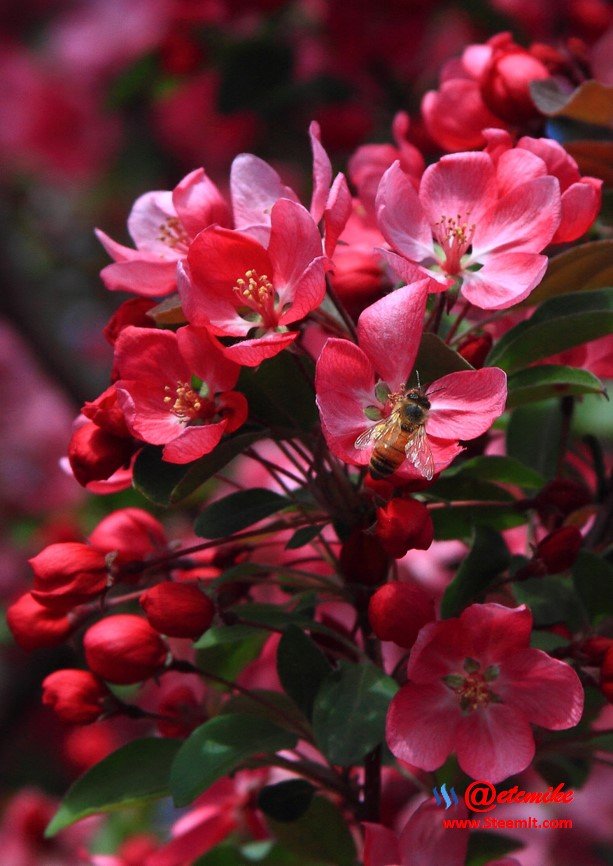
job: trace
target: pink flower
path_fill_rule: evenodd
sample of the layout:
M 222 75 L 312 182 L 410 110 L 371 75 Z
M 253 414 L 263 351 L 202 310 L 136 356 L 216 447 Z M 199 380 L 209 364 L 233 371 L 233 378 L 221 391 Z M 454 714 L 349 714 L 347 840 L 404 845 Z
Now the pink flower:
M 369 464 L 372 449 L 356 449 L 356 438 L 390 415 L 412 371 L 421 336 L 423 319 L 430 280 L 424 279 L 393 292 L 366 309 L 358 320 L 358 346 L 344 339 L 328 339 L 318 361 L 316 371 L 317 402 L 327 443 L 334 454 L 346 462 L 356 465 Z M 504 410 L 506 398 L 506 375 L 497 367 L 451 373 L 429 384 L 424 394 L 430 407 L 426 414 L 424 452 L 433 455 L 428 470 L 406 459 L 396 472 L 399 477 L 431 477 L 446 467 L 461 450 L 459 440 L 472 439 L 484 433 Z
M 409 681 L 395 696 L 390 706 L 387 722 L 387 741 L 395 757 L 426 770 L 438 769 L 453 751 L 463 771 L 474 778 L 496 783 L 528 767 L 534 757 L 535 747 L 531 724 L 554 730 L 564 730 L 578 724 L 583 710 L 583 690 L 576 674 L 569 665 L 529 646 L 532 623 L 531 612 L 524 606 L 513 609 L 491 603 L 471 605 L 458 617 L 427 625 L 422 630 L 412 650 L 407 669 Z
M 486 151 L 496 163 L 499 185 L 507 193 L 527 179 L 527 169 L 532 177 L 547 175 L 555 176 L 560 184 L 561 196 L 561 217 L 560 224 L 550 243 L 567 243 L 581 237 L 594 222 L 600 209 L 603 180 L 587 176 L 581 176 L 576 162 L 559 143 L 551 139 L 522 137 L 513 150 L 511 135 L 501 130 L 484 130 L 484 136 L 488 143 Z M 529 153 L 540 159 L 540 163 L 534 160 L 527 162 L 524 153 Z M 514 160 L 522 160 L 521 168 L 514 170 Z M 506 161 L 499 158 L 507 153 Z M 524 154 L 518 154 L 520 149 Z
M 206 175 L 203 169 L 196 169 L 181 180 L 173 191 L 155 191 L 146 193 L 137 199 L 128 218 L 128 229 L 137 249 L 126 247 L 114 241 L 101 231 L 96 229 L 97 237 L 115 262 L 102 270 L 101 277 L 106 287 L 113 291 L 126 291 L 147 297 L 162 296 L 176 290 L 176 264 L 186 256 L 190 242 L 199 231 L 213 224 L 227 225 L 229 221 L 229 208 L 216 186 Z
M 548 262 L 547 256 L 538 254 L 551 240 L 560 222 L 560 194 L 558 181 L 552 176 L 535 176 L 530 170 L 527 180 L 507 191 L 500 188 L 500 176 L 508 160 L 514 173 L 533 166 L 534 157 L 525 152 L 511 151 L 501 157 L 496 168 L 490 156 L 483 153 L 465 153 L 446 156 L 424 171 L 418 194 L 396 163 L 383 176 L 377 198 L 378 222 L 384 237 L 399 254 L 438 280 L 438 292 L 449 288 L 458 278 L 462 278 L 462 293 L 470 302 L 484 309 L 504 309 L 526 298 L 544 276 Z M 394 253 L 386 255 L 391 266 L 407 283 L 413 271 Z
M 194 325 L 206 327 L 214 336 L 241 338 L 232 345 L 220 347 L 225 355 L 238 363 L 253 366 L 281 351 L 297 337 L 297 332 L 289 332 L 287 326 L 303 318 L 320 304 L 325 294 L 324 260 L 322 256 L 321 239 L 313 219 L 301 205 L 287 199 L 280 199 L 272 206 L 270 237 L 267 248 L 245 234 L 214 226 L 202 231 L 191 245 L 179 288 L 183 309 L 189 321 Z
M 364 866 L 432 866 L 432 864 L 444 864 L 444 866 L 464 866 L 470 831 L 459 829 L 448 830 L 443 827 L 440 808 L 431 800 L 427 800 L 417 808 L 398 836 L 391 830 L 383 826 L 369 823 L 365 823 Z M 443 813 L 446 819 L 462 819 L 467 817 L 466 807 L 462 803 L 451 808 Z
M 247 405 L 243 395 L 231 390 L 238 377 L 239 367 L 224 357 L 206 331 L 188 326 L 179 329 L 176 334 L 171 331 L 128 327 L 123 330 L 116 343 L 116 361 L 122 378 L 116 383 L 118 399 L 131 433 L 142 441 L 164 446 L 163 459 L 175 463 L 187 463 L 213 450 L 223 435 L 240 427 L 247 416 Z M 201 381 L 200 385 L 194 382 L 194 376 Z

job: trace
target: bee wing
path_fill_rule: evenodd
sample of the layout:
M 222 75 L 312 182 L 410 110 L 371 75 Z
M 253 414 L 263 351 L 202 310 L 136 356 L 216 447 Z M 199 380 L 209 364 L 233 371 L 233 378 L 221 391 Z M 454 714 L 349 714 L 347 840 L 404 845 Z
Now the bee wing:
M 388 419 L 379 422 L 365 431 L 356 438 L 354 445 L 354 447 L 359 450 L 364 449 L 375 442 L 382 436 L 386 429 L 388 424 Z
M 433 455 L 428 442 L 424 425 L 420 425 L 414 432 L 410 434 L 405 447 L 405 453 L 407 458 L 426 480 L 432 480 L 435 470 L 435 465 Z

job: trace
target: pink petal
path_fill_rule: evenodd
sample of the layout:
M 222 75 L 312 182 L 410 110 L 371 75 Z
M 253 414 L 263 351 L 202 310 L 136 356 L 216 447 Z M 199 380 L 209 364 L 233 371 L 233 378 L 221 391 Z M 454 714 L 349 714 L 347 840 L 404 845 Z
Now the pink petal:
M 399 841 L 402 866 L 433 866 L 433 864 L 444 864 L 444 866 L 465 866 L 470 831 L 459 829 L 448 830 L 444 827 L 441 820 L 441 809 L 430 798 L 419 806 L 402 830 Z M 467 819 L 467 810 L 463 802 L 444 810 L 445 819 Z
M 237 823 L 233 810 L 218 811 L 216 814 L 197 824 L 191 829 L 178 835 L 156 852 L 148 856 L 145 860 L 143 866 L 182 866 L 186 863 L 193 862 L 203 854 L 220 843 L 224 839 L 236 828 Z
M 431 407 L 426 424 L 428 434 L 446 440 L 470 440 L 487 431 L 493 423 L 504 411 L 507 397 L 506 374 L 498 368 L 484 368 L 476 371 L 468 370 L 451 373 L 432 383 L 427 392 L 431 402 Z
M 217 224 L 224 226 L 229 225 L 230 217 L 229 207 L 218 188 L 207 176 L 202 168 L 193 171 L 181 180 L 172 193 L 173 204 L 180 219 L 188 234 L 193 238 L 200 231 L 210 225 Z
M 218 344 L 206 329 L 188 326 L 180 328 L 177 332 L 177 340 L 180 353 L 193 373 L 206 382 L 213 393 L 232 389 L 236 383 L 240 370 L 238 366 L 225 357 Z
M 313 188 L 310 211 L 312 218 L 318 224 L 323 215 L 332 181 L 332 167 L 328 156 L 321 143 L 321 136 L 319 124 L 313 120 L 309 127 L 309 133 L 313 157 Z
M 549 262 L 547 256 L 537 254 L 508 252 L 491 254 L 481 269 L 475 272 L 465 272 L 463 276 L 462 291 L 463 296 L 474 305 L 484 309 L 492 310 L 505 309 L 514 305 L 529 296 L 545 275 Z
M 484 215 L 494 204 L 497 198 L 494 166 L 490 157 L 483 153 L 463 153 L 444 156 L 436 163 L 428 167 L 422 176 L 419 193 L 419 197 L 424 213 L 432 227 L 444 217 L 453 217 L 460 216 L 462 222 L 467 221 L 477 224 L 482 220 Z
M 577 674 L 569 665 L 562 661 L 552 658 L 540 650 L 527 648 L 508 657 L 501 666 L 501 675 L 493 684 L 494 691 L 507 703 L 519 711 L 532 723 L 551 730 L 563 730 L 577 725 L 582 716 L 584 700 L 584 692 Z
M 463 717 L 458 727 L 455 748 L 459 764 L 462 770 L 474 779 L 486 781 L 496 784 L 509 776 L 522 771 L 530 765 L 535 753 L 534 737 L 530 725 L 515 708 L 504 704 L 493 703 L 482 709 L 474 711 Z
M 442 83 L 438 91 L 428 91 L 422 101 L 421 110 L 428 132 L 437 143 L 445 149 L 451 151 L 458 151 L 482 147 L 484 143 L 482 129 L 506 126 L 485 105 L 482 99 L 478 82 L 467 78 L 453 78 Z
M 504 196 L 513 189 L 529 180 L 548 174 L 546 165 L 538 156 L 520 148 L 514 148 L 502 153 L 496 164 L 496 176 L 499 196 Z
M 280 353 L 298 337 L 299 332 L 273 332 L 261 337 L 243 340 L 229 346 L 221 346 L 223 354 L 232 361 L 238 364 L 246 366 L 257 366 L 264 360 Z
M 404 385 L 412 370 L 422 334 L 425 309 L 430 279 L 422 279 L 417 282 L 403 287 L 389 294 L 365 309 L 359 317 L 358 326 L 358 338 L 360 346 L 369 358 L 374 368 L 394 392 Z
M 172 247 L 162 239 L 162 233 L 169 219 L 177 220 L 177 214 L 174 208 L 171 191 L 152 191 L 142 195 L 135 201 L 128 219 L 128 230 L 138 249 L 144 252 L 155 254 L 163 259 L 175 259 L 179 256 Z
M 363 826 L 365 831 L 363 856 L 364 866 L 391 866 L 401 862 L 397 836 L 392 830 L 377 824 L 365 822 Z
M 233 160 L 230 176 L 230 184 L 234 222 L 237 229 L 241 229 L 256 225 L 268 225 L 270 221 L 270 213 L 275 202 L 282 197 L 297 201 L 295 193 L 283 184 L 277 172 L 265 161 L 251 154 L 241 154 Z
M 576 162 L 560 144 L 554 140 L 545 138 L 540 139 L 524 136 L 517 142 L 517 148 L 528 151 L 542 159 L 546 165 L 547 173 L 556 177 L 559 181 L 562 191 L 572 184 L 580 180 L 580 176 Z
M 352 212 L 353 206 L 352 197 L 344 175 L 339 173 L 332 184 L 324 212 L 325 255 L 332 258 L 338 240 L 343 231 Z
M 386 727 L 386 737 L 389 748 L 397 758 L 422 769 L 430 771 L 440 768 L 454 748 L 457 729 L 461 719 L 459 707 L 455 695 L 440 682 L 429 684 L 418 684 L 409 683 L 402 687 L 392 700 L 388 713 Z
M 493 252 L 521 252 L 538 253 L 549 243 L 559 224 L 561 212 L 559 182 L 551 176 L 539 177 L 517 186 L 499 200 L 484 217 L 477 221 L 473 239 L 471 261 L 485 263 L 487 256 Z
M 377 218 L 379 226 L 385 238 L 392 247 L 412 261 L 420 261 L 434 258 L 434 252 L 431 227 L 424 213 L 418 194 L 397 161 L 386 171 L 381 180 L 376 198 Z
M 142 252 L 118 243 L 111 238 L 104 232 L 96 228 L 94 232 L 97 238 L 111 258 L 116 262 L 129 261 L 142 258 Z
M 291 291 L 279 292 L 280 304 L 288 303 L 292 304 L 279 318 L 279 325 L 287 325 L 303 318 L 320 305 L 326 295 L 326 287 L 324 265 L 321 257 L 313 260 L 292 286 Z
M 204 294 L 199 286 L 194 286 L 191 274 L 191 270 L 186 262 L 180 262 L 177 267 L 177 288 L 184 313 L 192 324 L 205 327 L 213 334 L 219 336 L 245 336 L 254 325 L 238 315 L 236 308 L 236 298 L 233 292 L 214 294 Z
M 169 261 L 149 262 L 142 259 L 128 261 L 120 261 L 106 266 L 100 273 L 101 278 L 107 290 L 129 292 L 144 297 L 160 297 L 175 291 L 177 286 L 177 267 L 176 260 Z
M 464 646 L 467 655 L 480 661 L 483 668 L 490 665 L 506 663 L 510 655 L 524 651 L 529 645 L 532 626 L 532 616 L 530 610 L 524 605 L 514 608 L 494 603 L 474 604 L 464 610 L 460 617 L 460 622 L 466 637 Z
M 165 446 L 162 457 L 163 461 L 181 464 L 190 462 L 212 451 L 219 442 L 228 423 L 225 419 L 216 423 L 199 426 L 186 427 L 183 433 Z
M 271 214 L 271 229 L 268 253 L 273 267 L 275 290 L 279 292 L 282 302 L 293 295 L 293 286 L 315 258 L 322 256 L 321 238 L 312 217 L 302 205 L 286 199 L 279 199 L 273 207 Z M 267 275 L 272 276 L 270 270 Z
M 334 454 L 344 460 L 359 465 L 368 464 L 370 457 L 368 451 L 354 449 L 355 439 L 372 424 L 364 414 L 364 407 L 375 404 L 374 387 L 374 371 L 368 358 L 359 347 L 347 340 L 332 338 L 326 342 L 317 362 L 315 383 L 317 395 L 317 404 L 320 412 L 324 434 L 327 442 Z
M 167 407 L 163 400 L 165 394 L 164 385 L 161 381 L 158 388 L 152 387 L 152 383 L 141 380 L 121 380 L 116 382 L 117 399 L 131 433 L 137 438 L 149 443 L 158 445 L 165 444 L 180 436 L 184 428 L 181 422 Z
M 564 191 L 561 198 L 561 219 L 559 227 L 552 239 L 552 243 L 566 243 L 577 239 L 587 231 L 596 218 L 600 210 L 602 181 L 589 178 L 574 184 Z M 590 179 L 590 183 L 584 182 Z
M 430 623 L 421 629 L 411 651 L 409 662 L 407 668 L 407 676 L 413 682 L 419 684 L 436 683 L 440 682 L 441 678 L 451 673 L 461 673 L 464 660 L 467 656 L 466 645 L 466 632 L 462 627 L 458 617 Z
M 382 257 L 394 274 L 406 284 L 414 283 L 427 277 L 431 280 L 427 290 L 431 293 L 436 293 L 444 291 L 448 288 L 448 279 L 444 273 L 430 271 L 426 268 L 420 266 L 413 263 L 391 251 L 384 248 L 380 248 L 376 250 Z
M 166 383 L 189 378 L 190 372 L 179 352 L 176 334 L 170 331 L 151 328 L 143 328 L 128 326 L 122 330 L 115 344 L 115 363 L 122 379 L 149 379 Z

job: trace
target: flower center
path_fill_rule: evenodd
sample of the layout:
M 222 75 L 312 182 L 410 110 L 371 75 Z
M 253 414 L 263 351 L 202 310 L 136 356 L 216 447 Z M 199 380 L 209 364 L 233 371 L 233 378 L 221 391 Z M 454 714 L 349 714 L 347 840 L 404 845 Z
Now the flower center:
M 463 221 L 462 215 L 458 213 L 456 217 L 441 216 L 441 218 L 432 228 L 434 238 L 441 247 L 445 257 L 442 267 L 448 274 L 457 275 L 461 270 L 461 260 L 471 243 L 476 224 Z M 471 215 L 468 211 L 466 218 Z
M 165 395 L 163 399 L 169 410 L 173 414 L 183 423 L 193 420 L 199 416 L 203 407 L 203 400 L 200 396 L 188 383 L 178 381 L 174 390 L 168 385 L 164 387 Z
M 247 314 L 245 318 L 249 318 L 249 311 L 256 313 L 266 325 L 275 323 L 275 292 L 272 282 L 266 274 L 259 275 L 256 270 L 250 269 L 245 272 L 244 276 L 237 279 L 233 291 L 243 307 L 247 307 Z
M 173 249 L 178 246 L 187 248 L 189 244 L 189 238 L 181 222 L 178 217 L 168 217 L 159 227 L 159 234 L 157 239 Z
M 480 663 L 472 659 L 465 659 L 464 668 L 466 675 L 452 674 L 443 678 L 444 683 L 457 694 L 461 708 L 465 711 L 474 711 L 493 702 L 499 702 L 500 698 L 490 689 L 490 683 L 498 677 L 499 671 L 496 666 L 491 666 L 484 671 L 480 670 Z

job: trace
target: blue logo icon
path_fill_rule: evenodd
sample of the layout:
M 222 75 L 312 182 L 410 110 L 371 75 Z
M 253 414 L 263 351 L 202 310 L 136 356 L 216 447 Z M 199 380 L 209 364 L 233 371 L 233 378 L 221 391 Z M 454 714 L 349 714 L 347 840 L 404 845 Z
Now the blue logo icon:
M 444 783 L 440 789 L 440 794 L 437 788 L 433 788 L 433 794 L 437 805 L 441 806 L 445 805 L 445 810 L 451 807 L 452 804 L 457 805 L 458 803 L 458 798 L 454 788 L 452 787 L 448 793 L 446 783 Z

